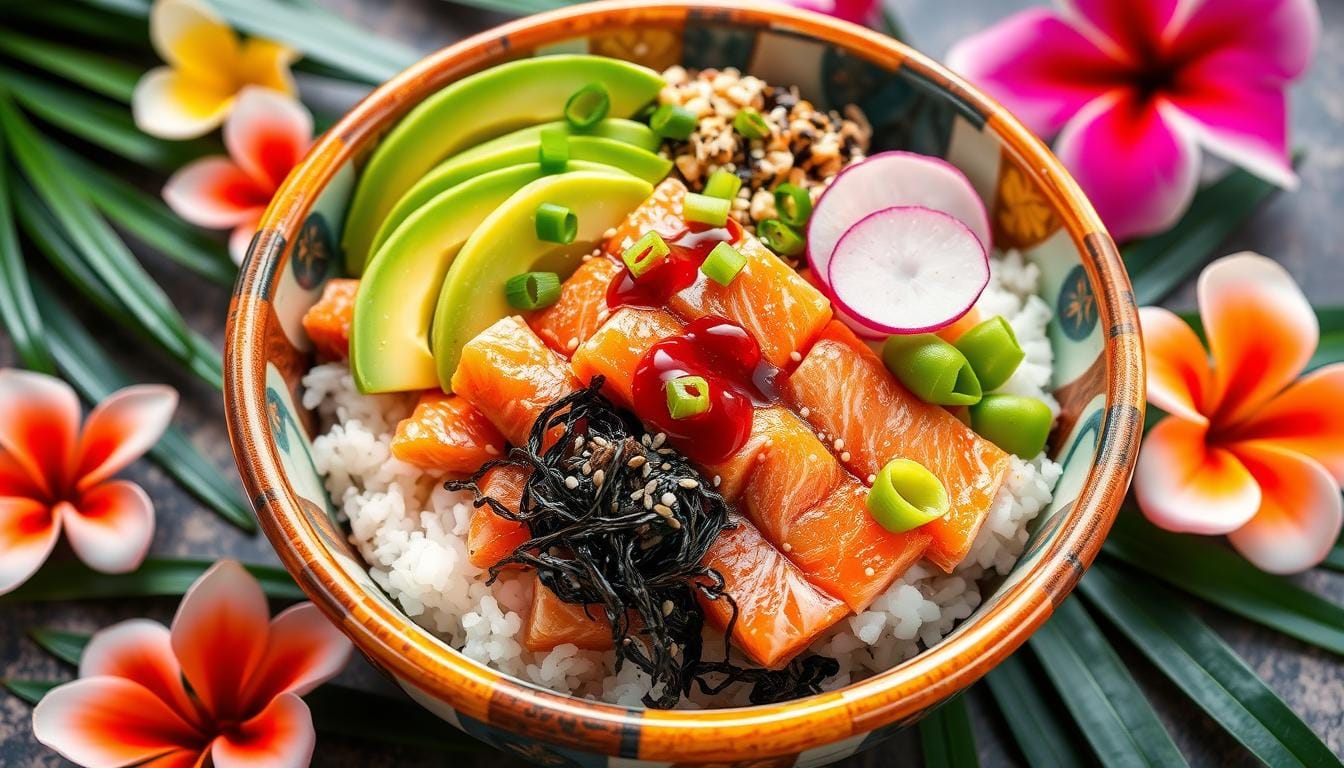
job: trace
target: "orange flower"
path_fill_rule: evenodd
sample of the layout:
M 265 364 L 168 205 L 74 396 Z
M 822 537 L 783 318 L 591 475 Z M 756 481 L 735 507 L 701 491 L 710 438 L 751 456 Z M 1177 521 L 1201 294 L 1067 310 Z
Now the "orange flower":
M 297 605 L 270 619 L 266 599 L 257 581 L 235 561 L 221 561 L 200 577 L 183 598 L 170 629 L 150 620 L 128 620 L 95 634 L 80 660 L 80 678 L 48 692 L 32 713 L 35 738 L 78 765 L 111 767 L 135 765 L 176 768 L 210 765 L 220 768 L 288 768 L 308 765 L 315 741 L 310 711 L 299 697 L 339 673 L 349 660 L 351 645 L 311 602 Z
M 169 423 L 178 399 L 172 388 L 150 385 L 130 387 L 113 394 L 90 413 L 81 434 L 79 398 L 66 383 L 48 375 L 0 368 L 0 595 L 15 589 L 36 572 L 50 554 L 63 528 L 76 555 L 91 567 L 102 572 L 119 573 L 134 570 L 145 558 L 154 530 L 153 505 L 143 490 L 134 483 L 109 479 L 152 447 Z
M 1277 573 L 1299 572 L 1320 563 L 1335 542 L 1344 518 L 1340 488 L 1344 473 L 1344 363 L 1326 366 L 1297 381 L 1320 340 L 1317 318 L 1298 286 L 1280 265 L 1258 254 L 1244 253 L 1219 259 L 1204 270 L 1198 284 L 1199 310 L 1210 348 L 1207 354 L 1194 331 L 1172 312 L 1151 306 L 1140 310 L 1146 350 L 1148 400 L 1169 414 L 1145 438 L 1135 477 L 1136 500 L 1149 520 L 1169 530 L 1210 535 L 1227 534 L 1232 545 L 1258 568 Z

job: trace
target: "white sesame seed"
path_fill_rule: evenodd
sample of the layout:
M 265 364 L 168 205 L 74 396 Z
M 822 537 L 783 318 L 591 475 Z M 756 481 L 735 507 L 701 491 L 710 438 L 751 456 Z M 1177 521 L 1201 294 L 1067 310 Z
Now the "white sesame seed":
M 662 612 L 664 616 L 669 616 L 675 608 L 674 603 L 670 600 L 665 600 L 662 605 Z
M 875 570 L 871 567 L 867 567 L 864 572 L 866 577 L 873 577 L 875 574 Z
M 661 504 L 655 504 L 652 509 L 661 516 L 669 518 L 673 515 L 672 510 L 667 505 Z
M 592 467 L 591 462 L 585 461 L 581 467 L 581 471 L 583 475 L 588 475 L 592 473 Z
M 662 432 L 658 432 L 653 438 L 652 443 L 652 447 L 656 449 L 662 446 L 666 439 L 666 434 Z
M 866 479 L 867 484 L 870 485 L 874 484 L 876 480 L 876 474 L 869 474 Z
M 646 463 L 647 460 L 645 456 L 641 455 L 635 455 L 627 463 L 628 468 L 638 468 Z
M 799 411 L 800 417 L 807 418 L 810 414 L 810 409 L 807 407 L 802 407 Z
M 791 361 L 795 362 L 801 362 L 802 358 L 801 354 L 797 351 L 790 352 L 790 357 Z
M 604 470 L 600 469 L 593 474 L 593 480 L 595 485 L 599 487 L 603 484 L 605 478 L 605 474 Z
M 654 505 L 652 496 L 646 494 L 643 500 L 644 506 L 646 510 L 652 509 Z
M 834 449 L 838 451 L 843 449 L 845 445 L 843 438 L 836 438 L 833 443 Z
M 699 482 L 693 479 L 683 478 L 678 483 L 681 488 L 693 489 L 699 487 Z
M 680 521 L 675 518 L 670 518 L 666 521 L 668 525 L 675 530 L 681 529 L 682 525 Z
M 485 450 L 488 455 L 495 456 L 499 455 L 500 452 L 498 448 L 492 444 L 488 444 L 485 446 Z
M 720 486 L 721 482 L 721 476 L 716 474 L 713 478 L 713 485 L 716 487 Z
M 651 480 L 645 485 L 644 490 L 646 494 L 652 494 L 655 489 L 657 484 L 657 480 Z
M 567 488 L 572 490 L 576 488 L 579 483 L 578 479 L 572 476 L 565 476 L 564 483 Z
M 672 468 L 671 463 L 665 462 L 660 465 L 660 469 L 664 471 L 668 471 Z
M 757 454 L 756 459 L 758 463 L 764 463 L 766 459 L 765 451 Z
M 645 491 L 641 488 L 636 490 L 630 494 L 630 500 L 638 500 L 645 495 Z
M 818 455 L 815 453 L 810 453 L 808 456 L 808 460 L 811 462 L 815 462 L 818 461 Z
M 782 546 L 782 550 L 787 553 L 792 551 L 793 549 L 792 545 L 786 541 Z
M 566 348 L 571 352 L 577 349 L 579 344 L 579 340 L 575 337 L 571 337 L 566 344 Z
M 677 502 L 676 496 L 670 492 L 665 492 L 660 496 L 660 501 L 665 505 L 671 507 L 676 506 Z
M 846 462 L 850 461 L 852 457 L 850 451 L 843 451 L 840 455 L 841 461 Z

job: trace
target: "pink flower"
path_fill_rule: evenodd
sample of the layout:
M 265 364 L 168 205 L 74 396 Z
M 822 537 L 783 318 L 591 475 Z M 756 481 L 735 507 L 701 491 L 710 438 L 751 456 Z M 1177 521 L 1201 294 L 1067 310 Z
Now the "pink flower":
M 250 240 L 267 205 L 290 171 L 309 149 L 313 138 L 313 126 L 311 114 L 294 99 L 280 92 L 260 87 L 245 87 L 223 126 L 223 138 L 229 157 L 215 156 L 199 159 L 178 170 L 168 181 L 163 190 L 164 201 L 182 218 L 196 225 L 212 229 L 233 228 L 229 246 L 234 260 L 241 263 Z
M 1199 310 L 1210 348 L 1207 354 L 1194 331 L 1172 312 L 1151 306 L 1141 309 L 1149 402 L 1168 413 L 1145 437 L 1134 480 L 1137 501 L 1148 519 L 1169 530 L 1210 535 L 1227 534 L 1232 545 L 1257 567 L 1276 573 L 1300 572 L 1321 562 L 1341 532 L 1344 465 L 1344 363 L 1325 367 L 1297 380 L 1319 343 L 1318 319 L 1291 276 L 1277 263 L 1256 254 L 1244 253 L 1218 260 L 1203 270 L 1198 283 Z
M 308 707 L 299 697 L 342 671 L 351 654 L 350 642 L 309 602 L 291 607 L 272 619 L 261 586 L 236 562 L 225 559 L 203 574 L 183 598 L 170 629 L 146 619 L 126 621 L 97 633 L 83 653 L 78 679 L 50 691 L 33 711 L 35 738 L 78 765 L 103 768 L 137 765 L 174 768 L 212 765 L 216 768 L 274 768 L 307 766 L 316 739 Z
M 876 0 L 779 0 L 785 4 L 807 10 L 821 13 L 861 25 L 874 26 L 880 16 L 881 3 Z
M 172 388 L 150 385 L 129 387 L 112 395 L 90 413 L 81 434 L 79 399 L 66 383 L 48 375 L 0 368 L 0 595 L 11 591 L 31 577 L 48 558 L 63 528 L 76 555 L 93 569 L 109 573 L 123 573 L 137 568 L 148 551 L 155 524 L 152 502 L 137 484 L 111 478 L 153 446 L 170 422 L 178 397 Z
M 1062 11 L 1027 10 L 953 46 L 946 63 L 996 96 L 1036 133 L 1055 140 L 1055 152 L 1079 181 L 1117 240 L 1157 232 L 1172 226 L 1190 203 L 1199 175 L 1199 146 L 1284 187 L 1296 186 L 1287 146 L 1286 86 L 1306 70 L 1319 34 L 1319 15 L 1314 0 L 1062 0 Z

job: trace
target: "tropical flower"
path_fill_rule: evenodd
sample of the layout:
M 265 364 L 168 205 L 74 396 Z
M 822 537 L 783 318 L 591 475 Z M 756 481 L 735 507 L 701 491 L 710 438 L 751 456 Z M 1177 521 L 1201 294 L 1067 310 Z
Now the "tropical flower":
M 997 97 L 1040 136 L 1055 139 L 1055 152 L 1072 172 L 1118 240 L 1170 228 L 1189 205 L 1199 179 L 1199 146 L 1284 187 L 1296 185 L 1287 147 L 1286 86 L 1305 71 L 1319 35 L 1319 15 L 1314 0 L 1061 0 L 1062 11 L 1027 10 L 956 44 L 947 56 L 947 64 Z
M 1344 470 L 1344 363 L 1323 367 L 1298 380 L 1320 340 L 1317 317 L 1291 276 L 1279 264 L 1256 254 L 1244 253 L 1219 259 L 1204 270 L 1197 285 L 1200 316 L 1209 346 L 1207 355 L 1196 333 L 1174 313 L 1153 306 L 1141 309 L 1149 401 L 1169 414 L 1146 435 L 1133 484 L 1141 510 L 1156 524 L 1169 530 L 1202 534 L 1227 534 L 1232 545 L 1256 566 L 1276 574 L 1302 571 L 1322 561 L 1342 529 L 1341 486 Z
M 80 433 L 80 400 L 65 382 L 48 375 L 0 368 L 0 595 L 11 591 L 31 577 L 48 558 L 63 528 L 76 555 L 93 569 L 111 574 L 132 571 L 144 560 L 155 528 L 152 502 L 138 484 L 110 479 L 155 444 L 169 423 L 177 403 L 177 392 L 165 386 L 147 385 L 129 387 L 110 396 L 90 413 Z
M 229 247 L 235 261 L 241 263 L 249 242 L 266 207 L 284 179 L 307 151 L 313 140 L 313 123 L 311 115 L 299 102 L 277 91 L 249 86 L 240 93 L 235 107 L 223 126 L 223 138 L 229 156 L 210 156 L 193 161 L 173 174 L 162 191 L 165 201 L 182 218 L 199 226 L 216 229 L 232 228 Z
M 247 85 L 256 85 L 290 94 L 297 92 L 289 68 L 297 56 L 293 51 L 275 42 L 256 38 L 240 41 L 234 31 L 201 0 L 156 0 L 150 12 L 150 34 L 152 45 L 167 65 L 150 70 L 139 81 L 132 97 L 132 109 L 137 126 L 146 133 L 165 139 L 185 139 L 204 135 L 219 125 L 234 106 L 238 94 Z
M 35 738 L 70 760 L 82 766 L 148 766 L 172 768 L 212 765 L 216 768 L 274 768 L 307 766 L 316 740 L 309 709 L 299 697 L 341 672 L 351 655 L 351 645 L 312 603 L 301 603 L 270 619 L 266 598 L 256 580 L 236 562 L 225 559 L 203 574 L 185 595 L 170 628 L 143 618 L 126 621 L 96 633 L 81 657 L 79 679 L 51 690 L 32 712 Z

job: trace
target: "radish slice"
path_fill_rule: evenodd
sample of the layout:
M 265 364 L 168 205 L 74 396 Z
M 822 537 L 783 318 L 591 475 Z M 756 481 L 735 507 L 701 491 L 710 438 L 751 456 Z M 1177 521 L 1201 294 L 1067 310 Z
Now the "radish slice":
M 877 154 L 847 167 L 837 175 L 815 204 L 807 231 L 807 253 L 810 266 L 824 280 L 829 281 L 830 264 L 841 236 L 864 217 L 883 209 L 901 206 L 921 206 L 946 213 L 966 225 L 987 251 L 992 247 L 991 229 L 984 204 L 967 178 L 959 169 L 939 158 L 903 151 L 890 151 Z
M 990 273 L 987 252 L 979 239 L 965 224 L 947 213 L 918 206 L 890 207 L 868 215 L 846 231 L 837 244 L 829 266 L 829 281 L 836 304 L 868 329 L 894 334 L 928 333 L 948 325 L 971 309 L 988 283 Z

